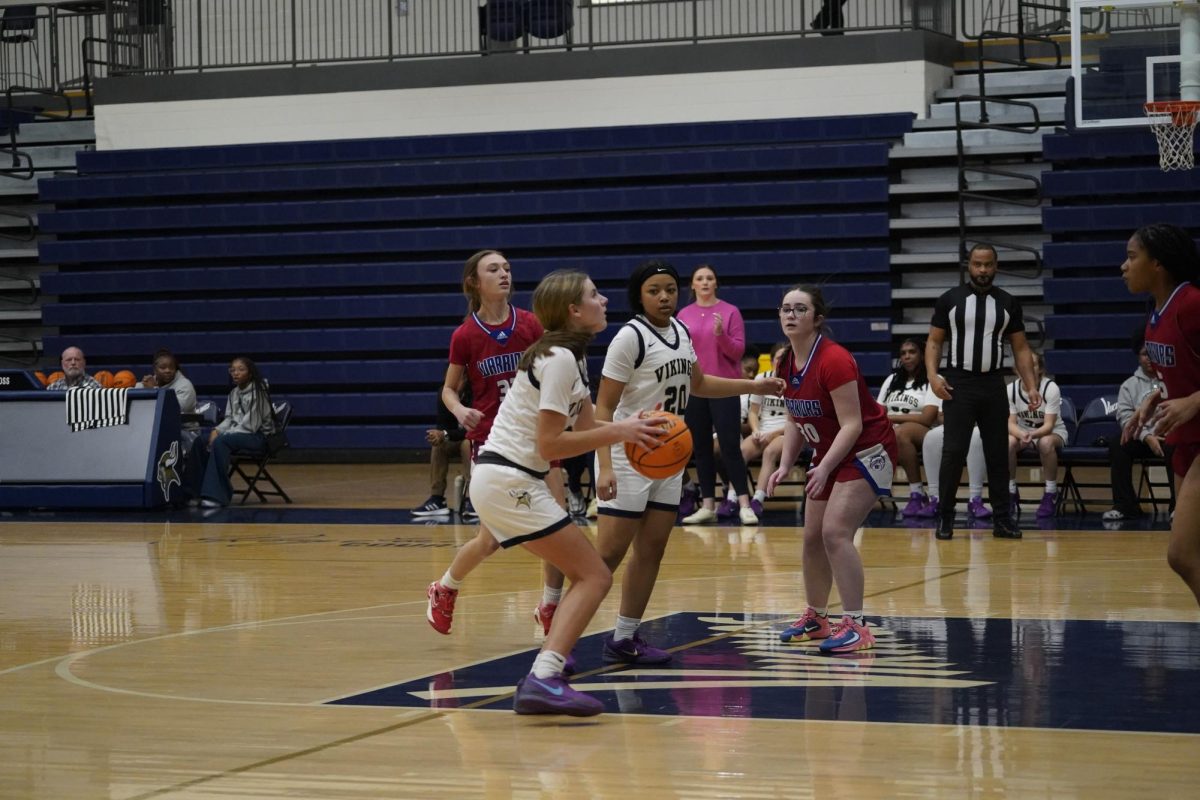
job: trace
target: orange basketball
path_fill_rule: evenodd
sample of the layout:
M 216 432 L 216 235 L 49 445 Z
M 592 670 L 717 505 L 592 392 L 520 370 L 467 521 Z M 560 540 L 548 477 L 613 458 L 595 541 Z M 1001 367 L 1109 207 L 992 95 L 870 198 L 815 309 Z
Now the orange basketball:
M 693 447 L 692 436 L 683 419 L 676 415 L 665 411 L 653 411 L 650 416 L 667 418 L 669 424 L 663 427 L 660 436 L 663 443 L 658 448 L 650 450 L 630 442 L 625 443 L 625 453 L 632 467 L 644 476 L 653 479 L 669 478 L 681 472 L 691 458 Z
M 133 372 L 129 370 L 122 370 L 113 375 L 113 388 L 132 388 L 137 386 L 137 379 Z
M 102 388 L 112 388 L 114 377 L 110 371 L 106 370 L 100 370 L 92 376 Z

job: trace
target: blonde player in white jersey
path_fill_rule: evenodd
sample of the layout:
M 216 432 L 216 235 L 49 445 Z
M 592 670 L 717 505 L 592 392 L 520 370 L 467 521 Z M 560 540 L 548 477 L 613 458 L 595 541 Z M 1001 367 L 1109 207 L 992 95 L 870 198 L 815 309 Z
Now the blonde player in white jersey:
M 636 316 L 615 335 L 606 355 L 595 409 L 598 420 L 625 420 L 645 409 L 661 409 L 682 417 L 691 394 L 706 397 L 730 397 L 746 393 L 782 395 L 783 381 L 776 378 L 752 380 L 706 376 L 699 367 L 687 328 L 673 317 L 678 301 L 678 272 L 668 263 L 651 260 L 640 265 L 628 279 L 628 301 Z M 650 665 L 670 662 L 671 653 L 646 643 L 637 632 L 653 590 L 665 548 L 679 508 L 683 470 L 668 479 L 649 479 L 630 467 L 623 447 L 597 448 L 598 551 L 614 572 L 632 545 L 633 551 L 622 580 L 621 602 L 614 631 L 603 643 L 602 657 L 605 662 Z
M 650 448 L 657 446 L 661 422 L 635 414 L 617 423 L 596 423 L 584 363 L 586 347 L 596 333 L 606 328 L 606 300 L 585 273 L 560 269 L 541 280 L 533 295 L 533 310 L 547 332 L 521 356 L 515 381 L 503 400 L 488 439 L 478 455 L 470 487 L 471 500 L 482 521 L 503 548 L 520 545 L 562 571 L 571 584 L 553 618 L 552 624 L 530 673 L 517 686 L 513 709 L 520 714 L 559 713 L 584 717 L 601 713 L 602 703 L 569 687 L 562 674 L 565 660 L 611 586 L 612 575 L 591 544 L 551 494 L 543 479 L 552 462 L 628 440 Z

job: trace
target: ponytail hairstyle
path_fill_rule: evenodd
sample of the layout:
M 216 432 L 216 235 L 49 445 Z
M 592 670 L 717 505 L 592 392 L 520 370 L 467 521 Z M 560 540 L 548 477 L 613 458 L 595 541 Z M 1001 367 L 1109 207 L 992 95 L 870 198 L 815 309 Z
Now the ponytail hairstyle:
M 823 296 L 820 286 L 812 284 L 795 284 L 785 290 L 781 299 L 791 292 L 798 291 L 809 294 L 814 314 L 815 331 L 828 338 L 832 338 L 832 333 L 827 323 L 829 307 Z M 823 318 L 819 321 L 815 321 L 817 317 Z
M 1141 227 L 1134 234 L 1148 254 L 1160 263 L 1170 276 L 1174 285 L 1185 283 L 1195 283 L 1200 276 L 1200 261 L 1194 240 L 1184 229 L 1174 225 L 1163 223 L 1156 223 Z
M 787 339 L 774 343 L 770 351 L 771 357 L 771 369 L 778 376 L 781 364 L 783 359 L 787 358 L 791 346 Z
M 477 312 L 481 308 L 482 300 L 479 288 L 478 266 L 483 259 L 489 255 L 497 255 L 504 259 L 505 257 L 499 250 L 485 249 L 475 253 L 466 260 L 463 273 L 462 288 L 463 294 L 468 299 L 469 312 Z M 510 282 L 510 295 L 512 285 Z
M 588 331 L 571 330 L 568 326 L 571 316 L 571 305 L 581 305 L 584 288 L 589 280 L 589 275 L 577 270 L 557 270 L 550 273 L 541 281 L 533 292 L 532 303 L 534 313 L 544 328 L 544 333 L 536 342 L 524 351 L 518 365 L 518 371 L 530 368 L 538 358 L 548 353 L 552 347 L 563 347 L 570 350 L 578 361 L 583 359 L 594 334 Z
M 919 357 L 917 366 L 911 376 L 914 390 L 928 386 L 929 382 L 924 358 L 925 348 L 925 341 L 915 337 L 908 337 L 901 343 L 901 347 L 907 344 L 912 344 L 917 348 Z M 909 376 L 902 365 L 898 362 L 891 381 L 892 390 L 903 389 L 908 382 Z
M 262 377 L 255 362 L 247 356 L 237 356 L 231 360 L 231 364 L 240 361 L 250 373 L 250 383 L 254 390 L 254 405 L 256 413 L 265 410 L 265 417 L 274 420 L 275 416 L 268 383 Z

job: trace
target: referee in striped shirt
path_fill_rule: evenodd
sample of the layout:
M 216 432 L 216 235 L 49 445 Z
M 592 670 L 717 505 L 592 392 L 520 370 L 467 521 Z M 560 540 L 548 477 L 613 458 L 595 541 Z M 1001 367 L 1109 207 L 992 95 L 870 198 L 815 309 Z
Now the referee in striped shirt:
M 978 243 L 970 250 L 968 268 L 970 282 L 946 292 L 937 301 L 931 322 L 925 357 L 930 386 L 943 403 L 945 433 L 939 488 L 940 514 L 934 536 L 939 539 L 951 539 L 957 492 L 973 427 L 978 424 L 984 450 L 993 515 L 993 536 L 1018 540 L 1023 535 L 1011 518 L 1008 485 L 1007 425 L 1009 410 L 1004 373 L 1004 337 L 1009 339 L 1017 368 L 1032 410 L 1042 403 L 1035 377 L 1033 356 L 1025 337 L 1021 304 L 1011 294 L 993 285 L 999 260 L 993 246 Z M 946 368 L 941 370 L 943 344 L 948 341 Z

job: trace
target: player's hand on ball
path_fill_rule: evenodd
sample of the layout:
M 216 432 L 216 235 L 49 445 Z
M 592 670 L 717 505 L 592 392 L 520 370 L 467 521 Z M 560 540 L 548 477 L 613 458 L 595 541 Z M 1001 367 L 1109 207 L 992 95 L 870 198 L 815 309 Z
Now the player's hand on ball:
M 633 443 L 649 450 L 653 450 L 661 445 L 661 436 L 668 421 L 660 417 L 647 416 L 645 411 L 638 414 L 630 416 L 620 422 L 612 424 L 621 430 L 621 437 L 620 441 Z

